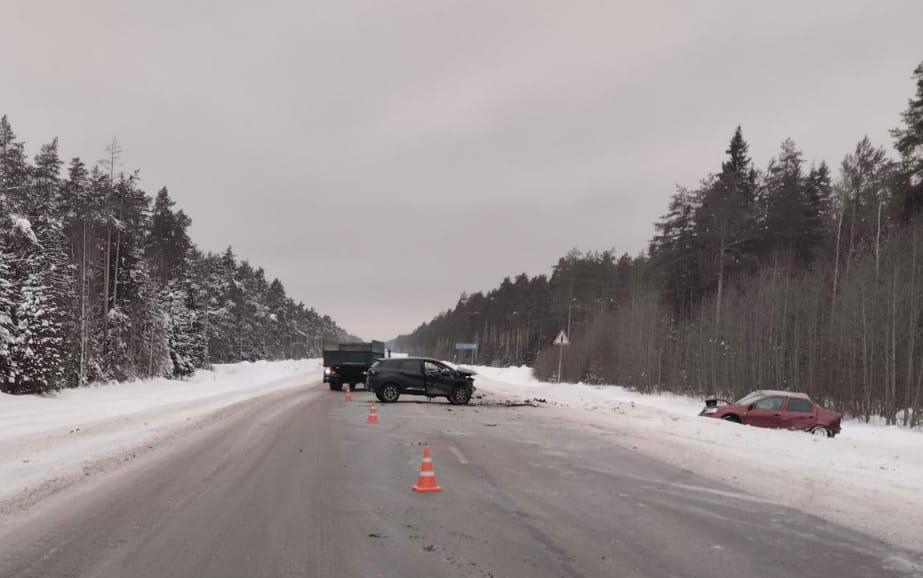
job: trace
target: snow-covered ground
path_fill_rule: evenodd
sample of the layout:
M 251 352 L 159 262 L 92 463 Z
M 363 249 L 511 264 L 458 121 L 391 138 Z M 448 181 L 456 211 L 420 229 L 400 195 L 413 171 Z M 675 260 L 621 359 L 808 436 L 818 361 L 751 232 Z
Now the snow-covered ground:
M 48 397 L 0 395 L 0 505 L 26 493 L 36 491 L 43 485 L 72 478 L 94 462 L 144 446 L 157 437 L 166 435 L 194 419 L 243 400 L 310 383 L 319 379 L 320 359 L 293 361 L 263 362 L 216 365 L 212 371 L 201 371 L 186 381 L 155 379 L 66 390 Z
M 527 367 L 498 368 L 472 367 L 481 377 L 475 381 L 480 392 L 515 399 L 540 399 L 565 421 L 617 434 L 607 439 L 768 500 L 850 527 L 897 545 L 923 551 L 923 431 L 845 421 L 842 434 L 831 440 L 799 432 L 759 429 L 696 416 L 703 405 L 702 400 L 666 394 L 644 395 L 620 387 L 540 383 Z

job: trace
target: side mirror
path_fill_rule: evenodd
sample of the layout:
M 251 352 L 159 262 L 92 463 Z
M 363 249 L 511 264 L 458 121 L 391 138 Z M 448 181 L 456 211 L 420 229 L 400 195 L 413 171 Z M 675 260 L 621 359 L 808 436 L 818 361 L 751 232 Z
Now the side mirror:
M 756 404 L 754 403 L 752 403 L 747 406 L 747 411 L 751 411 L 755 408 Z

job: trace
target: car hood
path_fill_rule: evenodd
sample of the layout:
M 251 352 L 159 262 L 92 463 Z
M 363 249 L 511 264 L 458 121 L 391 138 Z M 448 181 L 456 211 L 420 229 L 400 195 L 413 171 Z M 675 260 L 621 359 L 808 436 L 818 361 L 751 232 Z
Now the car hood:
M 456 367 L 456 372 L 461 375 L 468 377 L 476 375 L 476 371 L 466 368 L 458 367 L 457 369 Z

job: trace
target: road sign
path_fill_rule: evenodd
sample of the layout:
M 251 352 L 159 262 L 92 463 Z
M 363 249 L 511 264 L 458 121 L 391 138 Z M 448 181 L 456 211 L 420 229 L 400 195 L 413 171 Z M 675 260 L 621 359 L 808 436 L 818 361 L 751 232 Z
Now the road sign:
M 565 331 L 562 329 L 557 336 L 553 342 L 554 345 L 565 346 L 571 344 Z
M 477 350 L 477 344 L 469 342 L 455 342 L 455 350 Z

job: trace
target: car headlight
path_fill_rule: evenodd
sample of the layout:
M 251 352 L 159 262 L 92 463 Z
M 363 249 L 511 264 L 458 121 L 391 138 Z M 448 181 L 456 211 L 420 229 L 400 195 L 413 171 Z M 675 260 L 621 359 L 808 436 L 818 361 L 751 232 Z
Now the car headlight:
M 326 375 L 330 375 L 331 373 L 331 369 L 329 368 L 324 368 L 324 374 Z

